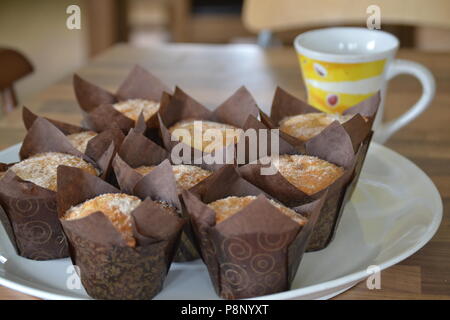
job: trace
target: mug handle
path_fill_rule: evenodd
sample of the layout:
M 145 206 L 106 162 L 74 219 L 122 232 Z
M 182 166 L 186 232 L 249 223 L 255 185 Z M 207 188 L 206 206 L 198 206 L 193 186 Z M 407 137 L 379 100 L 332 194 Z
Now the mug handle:
M 382 123 L 375 133 L 375 142 L 383 143 L 398 130 L 413 120 L 423 112 L 427 108 L 428 108 L 435 94 L 435 81 L 431 72 L 424 66 L 418 63 L 401 59 L 396 59 L 391 64 L 388 70 L 387 77 L 388 81 L 400 74 L 408 74 L 417 78 L 421 84 L 422 88 L 422 95 L 418 101 L 407 111 L 396 119 L 390 121 L 386 123 Z

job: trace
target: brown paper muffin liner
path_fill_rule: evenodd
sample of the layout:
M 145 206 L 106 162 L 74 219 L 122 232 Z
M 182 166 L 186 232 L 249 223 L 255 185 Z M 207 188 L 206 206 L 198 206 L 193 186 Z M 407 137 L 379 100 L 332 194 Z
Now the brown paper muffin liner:
M 157 166 L 167 159 L 173 164 L 187 164 L 197 166 L 203 169 L 211 171 L 214 171 L 224 165 L 218 164 L 208 164 L 199 159 L 198 163 L 194 159 L 193 163 L 185 163 L 175 155 L 173 156 L 164 148 L 160 146 L 153 141 L 142 134 L 139 128 L 132 128 L 125 138 L 118 152 L 119 159 L 116 161 L 123 161 L 129 168 L 137 168 L 141 166 Z M 118 178 L 119 184 L 122 190 L 130 191 L 134 187 L 135 183 L 134 180 Z M 141 177 L 143 175 L 137 174 Z
M 137 126 L 129 132 L 123 143 L 113 164 L 114 169 L 118 183 L 121 189 L 127 192 L 132 192 L 135 185 L 143 176 L 133 169 L 143 166 L 158 166 L 153 170 L 160 170 L 159 165 L 166 159 L 173 163 L 172 158 L 169 152 L 142 134 L 146 130 L 142 124 L 143 118 L 140 116 Z M 198 252 L 193 244 L 193 236 L 190 224 L 185 224 L 180 245 L 174 259 L 175 262 L 182 262 L 194 260 L 199 258 Z M 209 171 L 215 171 L 224 165 L 221 164 L 208 164 L 203 161 L 196 161 L 194 159 L 193 163 L 185 163 L 197 166 Z M 183 164 L 182 159 L 175 158 L 177 164 Z M 227 148 L 234 148 L 232 145 Z M 187 218 L 187 215 L 183 215 Z
M 359 154 L 355 155 L 352 142 L 346 130 L 336 121 L 324 129 L 321 133 L 309 140 L 304 144 L 305 152 L 287 152 L 287 154 L 304 154 L 317 157 L 344 168 L 344 174 L 327 188 L 316 193 L 317 194 L 308 195 L 298 189 L 278 172 L 273 175 L 261 175 L 261 171 L 262 165 L 258 163 L 248 164 L 239 168 L 239 172 L 242 177 L 284 203 L 291 207 L 300 205 L 309 202 L 322 196 L 325 191 L 327 192 L 321 212 L 308 245 L 307 251 L 312 251 L 325 248 L 331 240 L 336 229 L 343 204 L 343 200 L 346 189 L 354 175 L 354 170 L 360 156 Z M 280 136 L 280 141 L 284 140 Z
M 343 114 L 346 115 L 355 115 L 351 119 L 342 124 L 348 133 L 352 141 L 354 147 L 355 153 L 357 152 L 361 143 L 367 136 L 371 130 L 380 103 L 381 97 L 380 92 L 377 93 L 356 105 L 346 110 Z M 261 120 L 269 127 L 278 127 L 278 123 L 286 117 L 309 113 L 316 113 L 321 111 L 290 94 L 278 86 L 275 93 L 272 105 L 270 119 L 265 115 L 261 116 Z M 367 122 L 365 121 L 363 117 L 367 118 Z
M 331 230 L 329 238 L 325 243 L 325 248 L 333 240 L 342 215 L 344 209 L 346 205 L 350 200 L 352 196 L 358 182 L 359 178 L 370 143 L 373 135 L 373 131 L 372 130 L 362 143 L 355 157 L 355 164 L 352 178 L 346 188 L 340 205 L 338 214 L 334 217 L 330 216 L 330 220 L 327 226 L 331 226 L 326 229 Z M 322 249 L 321 248 L 320 242 L 315 239 L 313 240 L 318 242 L 317 248 L 311 247 L 310 251 Z
M 132 128 L 135 133 L 138 133 L 149 139 L 155 143 L 163 148 L 164 148 L 164 145 L 161 138 L 159 126 L 159 121 L 158 116 L 156 116 L 157 126 L 156 128 L 149 128 L 146 123 L 143 113 L 141 113 L 138 118 L 136 122 L 134 127 Z M 167 93 L 164 93 L 163 96 L 168 95 Z M 161 102 L 162 105 L 165 102 Z
M 102 132 L 97 132 L 97 135 L 88 142 L 85 154 L 93 160 L 98 160 L 113 141 L 116 149 L 115 152 L 120 147 L 125 137 L 122 131 L 118 129 L 109 129 Z M 22 108 L 22 116 L 24 125 L 29 132 L 36 119 L 43 118 L 52 124 L 62 132 L 65 136 L 90 130 L 85 128 L 71 124 L 55 120 L 38 116 L 25 107 Z M 37 130 L 36 134 L 42 137 L 43 133 Z
M 40 260 L 46 260 L 62 258 L 68 256 L 67 242 L 59 222 L 56 210 L 56 192 L 41 187 L 31 182 L 25 181 L 16 176 L 14 172 L 8 171 L 0 180 L 0 206 L 2 207 L 1 220 L 18 254 L 29 259 Z M 47 120 L 42 118 L 37 118 L 30 127 L 21 149 L 21 156 L 25 158 L 34 154 L 48 151 L 65 153 L 80 157 L 89 162 L 99 169 L 100 175 L 104 178 L 110 169 L 114 153 L 114 147 L 113 142 L 95 161 L 75 149 L 60 130 Z M 7 169 L 10 165 L 3 164 L 0 171 Z
M 19 255 L 34 260 L 47 260 L 63 258 L 68 256 L 67 243 L 57 218 L 56 205 L 56 193 L 38 186 L 33 183 L 25 181 L 16 176 L 13 172 L 9 171 L 5 175 L 0 181 L 0 205 L 3 209 L 0 214 L 1 220 L 14 247 Z
M 16 253 L 19 252 L 12 224 L 11 223 L 8 216 L 0 204 L 0 222 L 3 226 L 8 237 Z
M 141 133 L 136 129 L 131 129 L 127 136 L 125 138 L 118 152 L 119 157 L 133 168 L 137 168 L 141 166 L 152 166 L 160 164 L 163 161 L 170 158 L 169 152 Z
M 78 133 L 89 130 L 85 128 L 75 125 L 51 119 L 45 117 L 41 117 L 45 119 L 50 122 L 61 131 L 66 135 L 75 134 L 73 133 Z M 27 131 L 31 128 L 35 120 L 40 117 L 24 106 L 23 105 L 22 112 L 22 119 L 25 127 Z
M 59 217 L 70 244 L 70 256 L 74 265 L 78 267 L 80 278 L 85 289 L 90 296 L 97 299 L 151 299 L 162 290 L 163 284 L 179 242 L 184 219 L 167 214 L 148 197 L 142 195 L 151 194 L 154 200 L 164 200 L 180 209 L 174 202 L 178 200 L 177 196 L 169 193 L 165 195 L 161 192 L 155 191 L 156 187 L 153 182 L 148 179 L 139 183 L 136 196 L 144 200 L 132 213 L 133 235 L 137 242 L 136 247 L 129 247 L 122 236 L 114 227 L 108 218 L 101 212 L 97 212 L 83 218 L 72 220 L 66 220 L 62 218 L 66 211 L 71 207 L 105 193 L 120 193 L 120 191 L 97 177 L 88 174 L 76 168 L 61 166 L 58 169 L 58 184 L 61 188 L 57 193 Z M 166 178 L 160 175 L 154 178 L 160 182 Z
M 135 185 L 144 177 L 134 169 L 142 166 L 157 166 L 151 173 L 166 171 L 167 163 L 170 159 L 169 153 L 151 140 L 139 133 L 139 129 L 131 129 L 114 160 L 113 166 L 119 186 L 124 192 L 133 193 Z M 174 262 L 181 262 L 194 260 L 199 258 L 198 253 L 193 243 L 193 238 L 192 231 L 188 222 L 184 227 L 179 247 L 174 258 Z M 204 164 L 202 168 L 212 170 Z M 185 218 L 187 217 L 182 207 L 182 213 Z M 170 173 L 175 180 L 172 170 Z
M 171 91 L 156 77 L 143 68 L 136 65 L 122 83 L 115 94 L 112 93 L 83 79 L 76 74 L 74 75 L 73 82 L 74 89 L 77 100 L 81 108 L 84 112 L 84 118 L 86 123 L 91 130 L 98 131 L 102 131 L 112 128 L 118 128 L 122 130 L 126 133 L 136 125 L 134 121 L 113 108 L 112 104 L 129 99 L 142 99 L 154 101 L 160 101 L 162 93 Z M 150 128 L 158 128 L 158 121 L 155 113 L 151 118 L 146 121 L 146 125 Z
M 191 155 L 191 160 L 196 159 L 200 159 L 202 155 L 202 151 L 196 149 L 181 142 L 172 140 L 169 128 L 182 120 L 197 120 L 212 121 L 232 125 L 239 128 L 243 128 L 248 116 L 251 115 L 257 117 L 259 113 L 259 109 L 255 101 L 248 90 L 244 87 L 240 88 L 218 107 L 213 111 L 211 111 L 181 90 L 177 86 L 173 95 L 165 94 L 163 96 L 159 114 L 159 123 L 163 144 L 167 150 L 172 151 L 175 146 L 182 145 L 184 150 L 188 150 Z M 229 155 L 235 155 L 235 145 L 228 145 L 221 149 L 216 149 L 211 155 L 217 158 L 222 158 L 222 163 L 233 164 L 235 158 Z M 180 157 L 184 156 L 181 151 Z M 205 152 L 203 154 L 209 154 Z
M 320 220 L 317 227 L 327 225 L 327 228 L 323 228 L 326 234 L 326 230 L 332 230 L 327 243 L 331 242 L 334 237 L 341 215 L 346 203 L 350 200 L 352 194 L 356 186 L 373 133 L 371 129 L 378 110 L 381 98 L 379 91 L 375 94 L 357 105 L 345 111 L 343 114 L 354 114 L 354 117 L 342 124 L 343 128 L 346 130 L 352 141 L 353 148 L 355 152 L 355 166 L 352 178 L 346 190 L 341 205 L 339 209 L 339 213 L 336 217 L 328 216 L 328 223 L 323 223 Z M 262 122 L 272 128 L 276 128 L 275 123 L 279 123 L 284 117 L 305 113 L 318 112 L 318 110 L 299 99 L 291 95 L 278 87 L 274 99 L 270 118 L 264 113 L 260 113 Z M 319 250 L 329 244 L 318 244 L 325 241 L 318 241 L 319 234 L 314 233 L 311 242 L 311 247 L 307 250 Z M 288 143 L 295 144 L 295 139 L 289 139 L 289 135 L 279 132 Z M 314 246 L 314 242 L 319 243 Z M 366 122 L 363 117 L 367 118 Z
M 18 251 L 13 230 L 12 226 L 6 213 L 3 209 L 0 202 L 0 221 L 4 227 L 5 230 L 16 252 L 18 252 Z M 15 163 L 8 164 L 4 163 L 0 163 L 0 180 L 3 178 L 6 173 L 6 171 Z
M 89 141 L 85 153 L 79 152 L 70 142 L 63 131 L 51 121 L 40 117 L 36 117 L 29 128 L 27 134 L 24 139 L 19 154 L 22 160 L 34 155 L 45 152 L 60 152 L 74 155 L 94 164 L 101 170 L 101 177 L 106 180 L 109 176 L 113 157 L 122 143 L 124 136 L 120 130 L 116 129 L 109 129 L 99 133 Z M 108 149 L 113 145 L 112 150 Z
M 233 166 L 226 166 L 218 171 L 213 178 L 204 180 L 203 186 L 190 191 L 183 191 L 183 198 L 189 213 L 198 245 L 204 262 L 207 266 L 210 277 L 217 294 L 226 299 L 238 299 L 265 295 L 288 290 L 294 278 L 313 227 L 317 219 L 323 201 L 323 197 L 311 203 L 293 209 L 309 217 L 309 221 L 305 226 L 301 226 L 283 214 L 269 202 L 264 192 L 239 177 Z M 215 212 L 207 206 L 207 203 L 230 196 L 247 196 L 249 195 L 258 196 L 255 200 L 239 212 L 219 224 L 215 224 Z

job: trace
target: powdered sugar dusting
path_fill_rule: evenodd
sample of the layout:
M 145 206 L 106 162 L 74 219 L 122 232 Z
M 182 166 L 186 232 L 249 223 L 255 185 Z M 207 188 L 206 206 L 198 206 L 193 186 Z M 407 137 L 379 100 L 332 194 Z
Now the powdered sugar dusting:
M 156 113 L 158 112 L 160 106 L 159 102 L 141 99 L 131 99 L 123 101 L 113 104 L 113 107 L 118 111 L 122 113 L 127 117 L 137 122 L 139 115 L 143 112 L 144 119 L 147 120 Z
M 169 128 L 170 133 L 180 141 L 202 151 L 210 153 L 217 149 L 221 148 L 228 145 L 237 143 L 242 130 L 236 127 L 226 124 L 210 121 L 203 121 L 187 119 L 179 122 Z M 185 136 L 186 129 L 189 134 Z M 200 136 L 200 139 L 196 138 Z
M 96 197 L 80 204 L 69 209 L 64 216 L 64 219 L 69 220 L 79 219 L 87 216 L 95 212 L 100 211 L 104 213 L 110 220 L 113 225 L 124 237 L 124 238 L 130 246 L 135 246 L 135 240 L 132 231 L 132 227 L 131 212 L 138 207 L 141 202 L 139 198 L 130 195 L 118 193 L 108 193 Z
M 140 204 L 141 200 L 138 198 L 134 196 L 124 195 L 118 196 L 114 196 L 114 193 L 111 198 L 107 204 L 110 210 L 117 210 L 122 213 L 128 215 L 130 215 L 133 210 Z
M 172 165 L 173 172 L 177 183 L 178 192 L 180 193 L 183 189 L 187 190 L 194 186 L 206 178 L 211 175 L 212 172 L 193 165 L 185 165 Z M 144 175 L 150 173 L 156 166 L 142 166 L 135 169 L 138 173 Z
M 216 223 L 219 223 L 234 215 L 247 206 L 258 197 L 254 196 L 249 196 L 241 197 L 232 196 L 225 198 L 219 199 L 207 205 L 216 212 Z M 301 225 L 305 225 L 308 220 L 300 214 L 277 202 L 269 198 L 269 202 L 282 212 L 293 220 Z
M 49 189 L 53 191 L 57 191 L 57 170 L 58 166 L 62 165 L 79 168 L 91 174 L 98 175 L 98 173 L 94 166 L 80 158 L 72 155 L 54 152 L 50 152 L 46 153 L 41 153 L 24 160 L 12 166 L 9 170 L 11 170 L 19 177 L 24 180 L 29 181 L 41 187 Z
M 67 136 L 68 139 L 74 147 L 78 150 L 83 153 L 85 152 L 89 141 L 97 135 L 97 133 L 92 131 L 83 131 L 83 132 L 71 134 Z
M 212 171 L 205 170 L 199 167 L 190 165 L 175 165 L 172 166 L 175 178 L 180 187 L 186 190 L 194 186 L 206 178 L 211 175 Z
M 302 191 L 309 195 L 313 194 L 329 186 L 341 176 L 343 175 L 344 169 L 326 161 L 313 156 L 299 155 L 283 155 L 272 159 L 272 163 L 278 170 L 282 176 L 286 178 L 289 182 Z
M 101 211 L 110 216 L 109 214 L 114 212 L 118 214 L 123 215 L 130 216 L 132 211 L 141 203 L 140 199 L 134 196 L 118 193 L 107 193 L 86 201 L 78 205 L 71 207 L 66 213 L 64 218 L 67 220 L 77 219 L 82 218 L 93 213 L 97 211 Z
M 308 140 L 320 133 L 323 129 L 329 125 L 334 121 L 338 121 L 339 123 L 343 123 L 347 121 L 353 117 L 353 115 L 327 114 L 325 113 L 308 113 L 284 118 L 280 123 L 280 130 L 303 141 Z

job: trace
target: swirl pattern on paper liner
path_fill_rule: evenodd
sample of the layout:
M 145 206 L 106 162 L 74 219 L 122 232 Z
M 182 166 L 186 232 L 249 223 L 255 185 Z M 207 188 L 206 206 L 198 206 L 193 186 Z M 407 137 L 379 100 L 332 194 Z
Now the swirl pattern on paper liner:
M 68 256 L 68 248 L 66 239 L 59 222 L 56 210 L 56 201 L 54 197 L 40 198 L 17 199 L 17 198 L 3 196 L 2 201 L 4 210 L 11 224 L 18 252 L 21 256 L 35 260 L 47 260 L 63 258 Z
M 253 297 L 274 293 L 288 289 L 290 283 L 286 265 L 288 249 L 293 242 L 296 234 L 294 232 L 281 234 L 265 234 L 261 233 L 228 237 L 224 237 L 218 233 L 213 232 L 209 238 L 210 242 L 213 243 L 216 251 L 213 256 L 210 250 L 202 250 L 202 254 L 207 256 L 205 260 L 209 270 L 213 265 L 210 263 L 212 259 L 216 259 L 218 276 L 216 280 L 212 279 L 216 290 L 221 297 L 228 299 L 233 299 Z M 205 239 L 206 232 L 201 239 Z M 206 249 L 203 245 L 202 249 Z
M 173 239 L 158 242 L 150 245 L 133 248 L 127 246 L 123 247 L 117 246 L 108 246 L 97 244 L 82 238 L 67 230 L 66 231 L 73 249 L 72 256 L 72 260 L 75 265 L 79 267 L 80 278 L 85 289 L 90 296 L 96 299 L 119 299 L 134 300 L 151 299 L 161 291 L 168 269 L 168 261 L 167 256 L 168 248 L 173 247 Z

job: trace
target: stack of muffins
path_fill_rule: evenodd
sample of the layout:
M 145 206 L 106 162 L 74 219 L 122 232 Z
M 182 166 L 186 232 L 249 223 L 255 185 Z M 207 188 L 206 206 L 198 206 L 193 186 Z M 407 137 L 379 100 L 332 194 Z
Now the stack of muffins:
M 161 290 L 172 261 L 183 262 L 201 258 L 206 265 L 213 285 L 218 295 L 226 299 L 247 298 L 288 290 L 295 276 L 304 252 L 323 249 L 332 241 L 343 209 L 355 186 L 372 134 L 371 128 L 379 102 L 378 93 L 340 116 L 321 113 L 281 89 L 276 90 L 270 117 L 261 111 L 250 94 L 243 86 L 212 112 L 178 87 L 172 92 L 158 79 L 137 65 L 120 86 L 116 93 L 111 93 L 75 75 L 73 87 L 84 116 L 84 127 L 40 117 L 23 107 L 23 120 L 28 131 L 20 151 L 20 163 L 0 164 L 0 218 L 18 254 L 29 259 L 46 260 L 70 257 L 88 294 L 97 299 L 151 299 Z M 267 162 L 247 157 L 244 164 L 225 156 L 245 142 L 244 129 L 279 129 L 280 155 L 265 154 L 277 170 L 274 175 L 262 175 L 261 170 Z M 201 155 L 223 156 L 223 163 L 209 163 Z M 222 135 L 221 140 L 212 140 L 205 135 L 205 130 Z

